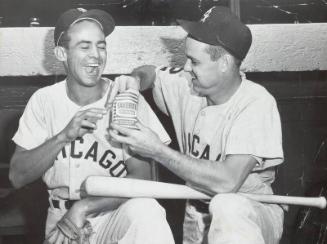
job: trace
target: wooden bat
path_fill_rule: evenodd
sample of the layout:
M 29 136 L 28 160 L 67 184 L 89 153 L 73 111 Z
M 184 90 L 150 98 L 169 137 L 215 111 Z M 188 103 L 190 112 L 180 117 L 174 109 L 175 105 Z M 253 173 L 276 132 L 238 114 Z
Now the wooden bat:
M 129 198 L 142 197 L 147 198 L 170 199 L 210 199 L 213 197 L 185 185 L 150 181 L 135 179 L 98 176 L 89 176 L 85 182 L 85 189 L 87 194 L 93 196 L 116 197 Z M 265 203 L 292 205 L 300 205 L 304 206 L 317 207 L 322 209 L 326 208 L 326 198 L 321 196 L 319 197 L 306 197 L 286 196 L 276 195 L 258 194 L 238 193 L 253 200 Z

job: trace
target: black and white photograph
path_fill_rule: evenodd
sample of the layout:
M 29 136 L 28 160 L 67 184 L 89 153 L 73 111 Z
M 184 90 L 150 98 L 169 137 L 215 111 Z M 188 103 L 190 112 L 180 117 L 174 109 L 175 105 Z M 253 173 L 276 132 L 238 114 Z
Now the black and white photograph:
M 0 0 L 0 244 L 327 244 L 327 0 Z

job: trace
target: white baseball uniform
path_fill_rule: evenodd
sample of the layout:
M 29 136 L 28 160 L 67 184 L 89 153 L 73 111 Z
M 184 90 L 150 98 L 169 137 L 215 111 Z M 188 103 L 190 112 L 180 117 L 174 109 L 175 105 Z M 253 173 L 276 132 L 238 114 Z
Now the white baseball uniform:
M 87 176 L 94 175 L 117 177 L 123 177 L 127 174 L 125 162 L 131 157 L 121 144 L 110 142 L 105 138 L 108 134 L 109 118 L 108 114 L 97 122 L 97 128 L 93 133 L 87 134 L 67 144 L 58 155 L 52 167 L 47 170 L 42 177 L 48 188 L 50 203 L 47 220 L 46 235 L 51 231 L 66 211 L 63 207 L 56 208 L 51 203 L 53 199 L 58 200 L 65 199 L 76 200 L 80 199 L 80 186 Z M 66 80 L 55 84 L 39 89 L 31 97 L 19 122 L 19 127 L 13 139 L 16 144 L 28 150 L 35 148 L 63 130 L 77 112 L 93 107 L 104 108 L 109 89 L 101 99 L 91 104 L 84 106 L 79 106 L 70 100 L 66 92 Z M 154 200 L 148 199 L 135 199 L 128 201 L 116 210 L 89 219 L 96 234 L 91 236 L 91 243 L 138 243 L 153 243 L 153 235 L 157 234 L 164 239 L 155 243 L 173 243 L 171 232 L 165 218 L 165 213 L 162 207 Z M 170 138 L 144 98 L 140 94 L 138 108 L 138 117 L 140 121 L 153 129 L 164 143 L 170 143 Z M 141 217 L 141 213 L 145 212 L 144 206 L 150 212 L 150 216 Z M 108 83 L 112 81 L 106 79 Z M 151 208 L 153 213 L 151 217 Z
M 242 82 L 235 94 L 225 103 L 220 105 L 208 106 L 206 98 L 195 95 L 191 88 L 189 76 L 181 69 L 162 67 L 156 69 L 156 78 L 153 90 L 155 100 L 160 109 L 171 116 L 181 152 L 195 158 L 212 160 L 220 163 L 224 161 L 227 155 L 234 154 L 244 154 L 251 155 L 257 160 L 257 164 L 238 191 L 263 194 L 273 194 L 271 184 L 275 178 L 275 172 L 273 166 L 283 163 L 282 139 L 280 118 L 275 99 L 271 96 L 265 88 L 248 80 L 242 74 Z M 234 194 L 219 194 L 210 202 L 211 215 L 199 211 L 189 202 L 187 203 L 184 224 L 184 243 L 206 243 L 209 236 L 209 243 L 249 243 L 253 244 L 266 243 L 277 243 L 282 234 L 283 216 L 283 211 L 278 205 L 258 203 L 247 199 L 237 200 L 231 205 L 231 199 L 244 198 Z M 255 221 L 249 219 L 248 212 L 257 217 Z M 217 206 L 223 206 L 223 210 L 217 211 Z

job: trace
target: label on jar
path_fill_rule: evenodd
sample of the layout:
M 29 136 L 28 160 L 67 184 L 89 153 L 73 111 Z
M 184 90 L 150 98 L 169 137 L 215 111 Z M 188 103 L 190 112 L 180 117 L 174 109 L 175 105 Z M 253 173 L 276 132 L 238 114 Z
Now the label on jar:
M 111 113 L 111 121 L 116 123 L 120 125 L 121 126 L 134 129 L 137 129 L 136 123 L 137 121 L 137 109 L 139 92 L 138 91 L 133 89 L 129 89 L 116 95 L 115 99 L 114 99 L 112 108 Z

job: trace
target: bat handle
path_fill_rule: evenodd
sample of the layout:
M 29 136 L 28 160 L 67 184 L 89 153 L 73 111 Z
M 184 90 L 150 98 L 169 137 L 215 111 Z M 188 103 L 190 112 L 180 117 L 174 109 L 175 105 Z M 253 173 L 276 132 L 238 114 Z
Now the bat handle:
M 326 198 L 321 196 L 322 197 L 316 197 L 318 198 L 317 201 L 317 207 L 321 209 L 325 209 L 327 205 L 327 203 Z
M 299 205 L 313 207 L 317 207 L 321 209 L 325 209 L 327 204 L 326 198 L 321 196 L 319 197 L 294 197 L 288 196 L 268 195 L 263 195 L 255 194 L 241 193 L 241 195 L 243 195 L 253 200 L 260 201 L 258 202 L 273 203 L 278 204 L 295 205 Z

